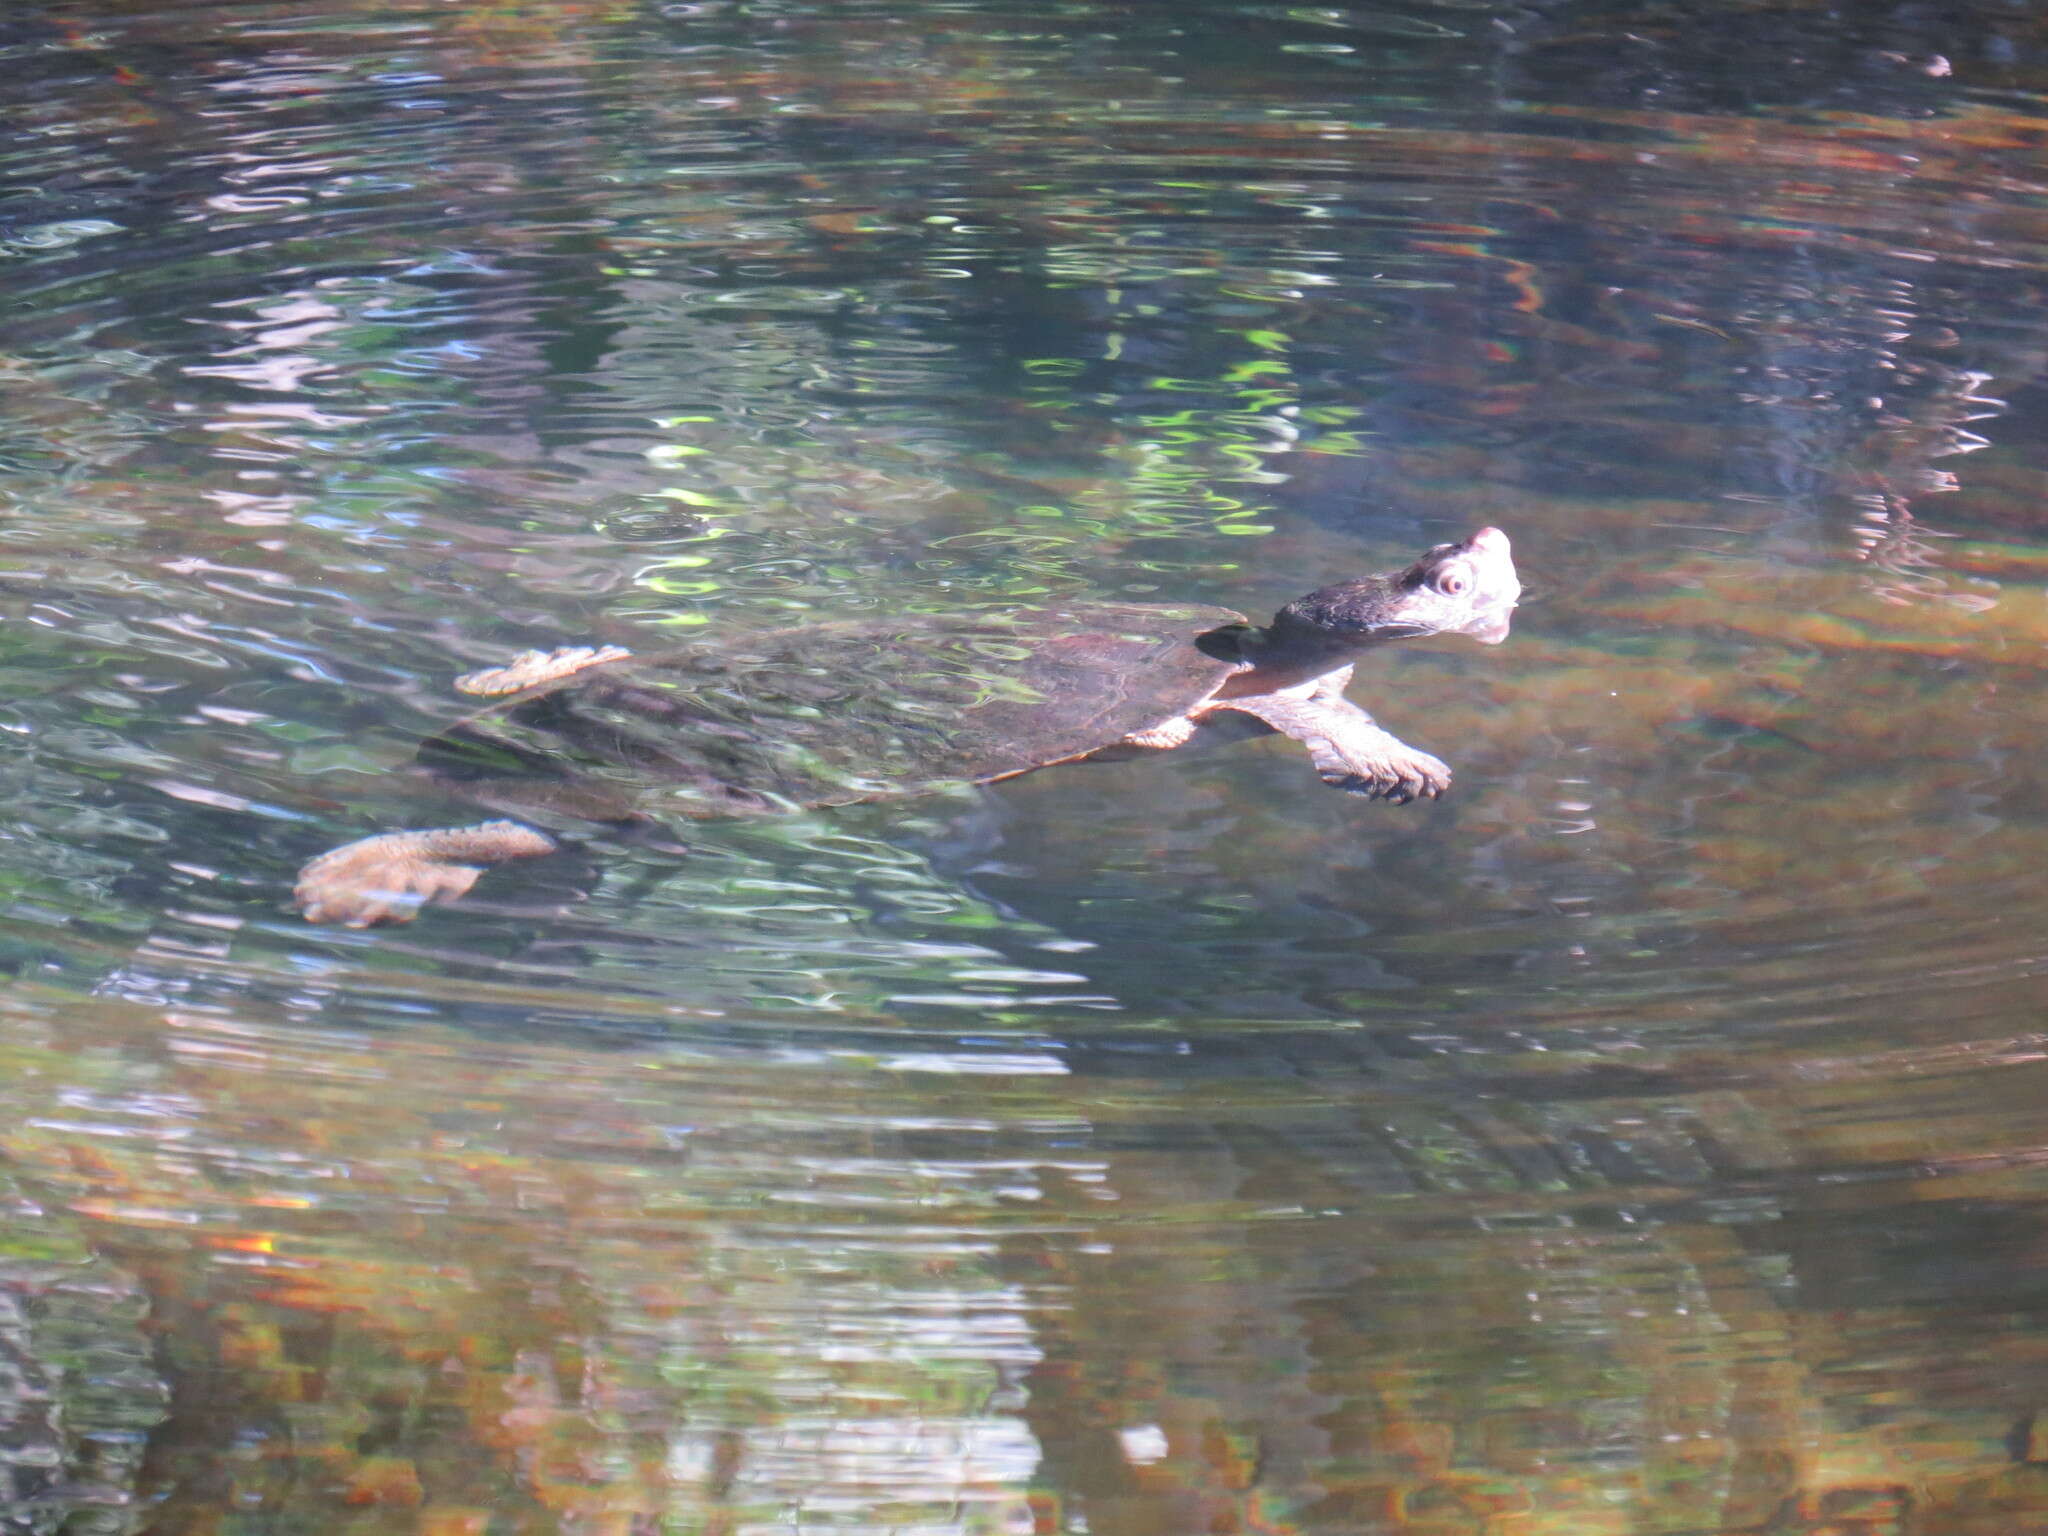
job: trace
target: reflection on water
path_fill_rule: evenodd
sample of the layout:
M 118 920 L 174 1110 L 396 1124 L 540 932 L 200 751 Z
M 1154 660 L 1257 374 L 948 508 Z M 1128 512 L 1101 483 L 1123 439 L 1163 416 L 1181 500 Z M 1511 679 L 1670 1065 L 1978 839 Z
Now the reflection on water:
M 1246 1034 L 1195 1053 L 1116 1036 L 1096 1050 L 612 1050 L 590 1043 L 497 1043 L 430 1025 L 385 1037 L 37 996 L 8 1013 L 9 1153 L 22 1178 L 149 1294 L 159 1365 L 175 1387 L 145 1467 L 153 1528 L 185 1528 L 221 1500 L 259 1529 L 314 1514 L 404 1528 L 467 1529 L 489 1517 L 597 1528 L 1172 1529 L 1536 1530 L 2020 1529 L 1988 1522 L 1829 1524 L 1842 1511 L 2038 1509 L 2031 1424 L 2041 1404 L 2027 1318 L 2040 1292 L 2030 1204 L 2039 1053 L 2015 1042 L 1844 1059 L 1810 1047 L 1756 1048 L 1678 1080 L 1670 1056 L 1376 1051 L 1360 1036 Z
M 0 787 L 0 1531 L 1311 1532 L 1499 1536 L 1768 1532 L 2001 1536 L 2048 1527 L 2038 1216 L 2048 589 L 2043 27 L 2018 6 L 1052 5 L 36 0 L 0 16 Z M 322 931 L 290 913 L 291 874 L 313 853 L 403 815 L 397 771 L 460 711 L 447 680 L 520 650 L 1050 603 L 1197 603 L 1253 612 L 1489 522 L 1513 534 L 1531 594 L 1499 651 L 1433 644 L 1368 657 L 1353 695 L 1460 773 L 1447 801 L 1397 809 L 1330 796 L 1283 742 L 1076 769 L 917 800 L 692 827 L 689 845 L 515 877 L 409 931 Z
M 10 1180 L 0 1184 L 0 1218 L 6 1222 L 5 1250 L 0 1255 L 0 1530 L 34 1532 L 69 1518 L 68 1530 L 121 1529 L 124 1522 L 109 1513 L 130 1500 L 148 1434 L 164 1416 L 165 1386 L 152 1367 L 149 1343 L 137 1326 L 147 1303 L 135 1281 L 94 1257 L 67 1222 L 54 1220 Z

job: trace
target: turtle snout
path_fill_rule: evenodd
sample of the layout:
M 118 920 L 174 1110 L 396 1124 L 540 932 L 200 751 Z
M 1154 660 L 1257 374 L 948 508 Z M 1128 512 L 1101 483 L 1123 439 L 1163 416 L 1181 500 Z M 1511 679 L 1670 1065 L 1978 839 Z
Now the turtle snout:
M 1500 558 L 1511 557 L 1511 541 L 1502 529 L 1488 524 L 1475 531 L 1465 542 L 1465 547 L 1470 551 Z
M 1464 631 L 1477 642 L 1488 645 L 1498 645 L 1508 637 L 1511 630 L 1511 610 L 1507 610 L 1486 617 Z

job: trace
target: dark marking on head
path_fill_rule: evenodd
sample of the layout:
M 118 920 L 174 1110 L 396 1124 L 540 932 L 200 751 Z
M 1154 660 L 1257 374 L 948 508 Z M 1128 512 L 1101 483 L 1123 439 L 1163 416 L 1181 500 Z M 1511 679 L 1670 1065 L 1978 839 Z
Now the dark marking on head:
M 1246 661 L 1246 638 L 1254 633 L 1253 627 L 1246 624 L 1233 624 L 1203 633 L 1196 638 L 1195 644 L 1204 654 L 1218 661 L 1236 663 Z

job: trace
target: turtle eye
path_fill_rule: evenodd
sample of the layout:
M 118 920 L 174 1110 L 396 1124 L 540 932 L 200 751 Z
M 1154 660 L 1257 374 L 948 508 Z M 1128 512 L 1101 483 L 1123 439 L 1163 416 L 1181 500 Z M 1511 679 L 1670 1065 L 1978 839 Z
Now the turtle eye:
M 1459 596 L 1466 591 L 1470 583 L 1466 575 L 1456 570 L 1449 570 L 1440 574 L 1435 583 L 1436 589 L 1447 596 Z

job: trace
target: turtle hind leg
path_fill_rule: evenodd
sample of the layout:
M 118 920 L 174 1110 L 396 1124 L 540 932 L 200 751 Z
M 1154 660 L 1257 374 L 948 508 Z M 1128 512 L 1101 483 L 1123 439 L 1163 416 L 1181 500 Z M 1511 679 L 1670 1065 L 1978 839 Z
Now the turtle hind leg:
M 1397 804 L 1441 796 L 1451 784 L 1452 771 L 1442 760 L 1407 744 L 1378 725 L 1367 712 L 1333 691 L 1295 697 L 1276 695 L 1235 698 L 1218 707 L 1252 715 L 1306 747 L 1319 776 L 1328 785 L 1368 799 L 1381 799 Z
M 317 856 L 300 869 L 293 896 L 307 921 L 359 927 L 411 921 L 425 904 L 453 902 L 468 892 L 487 867 L 501 862 L 553 853 L 560 845 L 546 834 L 514 821 L 499 820 L 461 828 L 396 831 L 359 839 Z
M 456 678 L 453 685 L 459 692 L 476 696 L 495 697 L 562 680 L 589 667 L 629 658 L 632 653 L 623 647 L 609 645 L 565 647 L 549 651 L 531 650 L 519 654 L 503 665 L 481 669 Z
M 1180 716 L 1128 734 L 1109 745 L 1087 753 L 1074 760 L 1086 762 L 1119 762 L 1180 748 L 1198 738 L 1198 727 L 1190 717 Z

